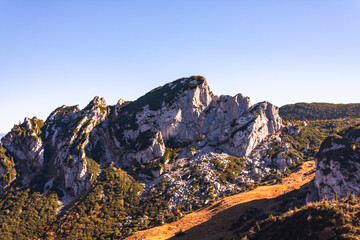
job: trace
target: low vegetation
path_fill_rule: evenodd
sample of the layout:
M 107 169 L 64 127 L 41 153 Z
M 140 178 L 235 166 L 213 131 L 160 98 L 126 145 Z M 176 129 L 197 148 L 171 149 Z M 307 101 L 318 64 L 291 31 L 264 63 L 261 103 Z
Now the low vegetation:
M 360 118 L 360 104 L 341 104 L 319 103 L 297 103 L 295 104 L 291 104 L 280 107 L 279 112 L 281 117 L 285 120 L 327 120 L 333 119 L 356 118 Z
M 132 214 L 134 207 L 138 204 L 140 196 L 142 192 L 142 185 L 124 172 L 109 165 L 99 176 L 97 180 L 91 188 L 89 192 L 67 210 L 61 214 L 59 218 L 50 225 L 46 232 L 46 237 L 56 236 L 61 239 L 75 239 L 92 238 L 103 239 L 116 236 L 118 237 L 122 236 L 122 232 L 131 232 L 133 223 L 132 220 L 136 215 Z M 130 214 L 134 217 L 129 218 Z
M 246 163 L 246 158 L 240 158 L 238 157 L 230 156 L 224 161 L 222 161 L 218 159 L 212 159 L 211 161 L 214 166 L 216 175 L 218 176 L 218 180 L 221 184 L 225 184 L 226 182 L 235 183 L 235 179 L 240 175 L 243 168 L 245 161 Z
M 360 144 L 358 140 L 357 140 L 360 136 L 360 124 L 358 124 L 347 128 L 341 131 L 326 138 L 321 145 L 319 152 L 317 153 L 317 157 L 323 160 L 331 161 L 330 160 L 339 162 L 342 168 L 346 168 L 353 172 L 357 172 L 350 160 L 352 161 L 359 162 L 360 150 Z
M 55 215 L 58 205 L 57 201 L 59 196 L 54 192 L 50 191 L 43 195 L 38 192 L 31 192 L 30 189 L 21 189 L 17 187 L 9 189 L 5 194 L 3 194 L 0 200 L 0 239 L 36 239 L 41 238 L 45 234 L 46 230 L 56 219 Z
M 16 177 L 16 173 L 15 164 L 13 158 L 7 151 L 3 146 L 1 142 L 0 144 L 0 169 L 3 169 L 3 173 L 0 179 L 0 184 L 1 182 L 4 186 L 8 186 Z
M 254 226 L 250 232 L 243 240 L 272 239 L 282 240 L 293 239 L 349 239 L 357 239 L 360 234 L 360 198 L 349 196 L 344 199 L 331 201 L 325 200 L 321 202 L 309 203 L 299 209 L 296 208 L 291 210 L 280 216 L 270 216 L 264 221 L 260 222 Z
M 320 148 L 321 143 L 323 142 L 325 138 L 347 127 L 352 126 L 360 122 L 359 118 L 355 119 L 341 119 L 329 120 L 303 121 L 293 121 L 285 122 L 285 124 L 289 123 L 300 128 L 299 134 L 293 135 L 289 134 L 289 132 L 287 128 L 284 129 L 281 134 L 281 138 L 286 139 L 286 142 L 292 143 L 292 148 L 297 151 L 302 153 L 304 159 L 313 159 Z
M 29 137 L 33 137 L 36 139 L 38 139 L 42 132 L 41 130 L 44 125 L 44 123 L 42 120 L 38 119 L 35 117 L 31 118 L 33 119 L 29 119 L 31 126 L 26 126 L 25 122 L 21 124 L 15 125 L 14 126 L 11 131 L 12 132 L 16 134 L 20 137 L 24 137 L 22 138 Z

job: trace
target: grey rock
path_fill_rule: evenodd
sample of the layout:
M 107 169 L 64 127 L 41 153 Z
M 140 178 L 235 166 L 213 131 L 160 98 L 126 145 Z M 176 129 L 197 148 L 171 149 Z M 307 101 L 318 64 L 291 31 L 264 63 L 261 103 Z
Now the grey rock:
M 358 126 L 344 130 L 335 138 L 329 137 L 324 140 L 317 155 L 316 164 L 315 183 L 320 199 L 322 199 L 326 196 L 330 199 L 334 198 L 337 195 L 340 199 L 350 194 L 354 194 L 355 196 L 359 196 L 360 186 L 360 168 L 358 148 L 358 144 L 360 141 L 357 137 L 360 133 Z
M 4 145 L 16 158 L 17 163 L 25 170 L 33 168 L 33 172 L 28 171 L 26 179 L 30 180 L 44 172 L 45 166 L 52 166 L 46 173 L 47 179 L 56 179 L 58 185 L 71 200 L 89 189 L 92 181 L 99 172 L 90 172 L 89 161 L 100 163 L 100 169 L 111 163 L 115 166 L 126 170 L 139 165 L 147 171 L 134 173 L 134 177 L 144 183 L 144 196 L 155 189 L 161 180 L 167 180 L 172 188 L 176 190 L 169 200 L 169 210 L 179 205 L 187 206 L 191 202 L 206 200 L 210 191 L 215 198 L 231 192 L 240 191 L 245 184 L 250 184 L 270 174 L 272 166 L 281 172 L 295 160 L 287 161 L 279 156 L 274 159 L 268 157 L 267 152 L 273 142 L 282 142 L 279 136 L 282 129 L 282 121 L 278 113 L 278 108 L 268 102 L 263 102 L 252 105 L 249 98 L 239 94 L 232 96 L 217 96 L 212 93 L 205 79 L 200 77 L 191 77 L 178 80 L 155 89 L 134 102 L 126 102 L 121 98 L 115 106 L 107 106 L 103 98 L 95 97 L 83 110 L 76 106 L 71 107 L 63 106 L 51 113 L 45 122 L 40 134 L 31 119 L 24 119 L 23 127 L 29 131 L 30 136 L 22 137 L 10 132 L 3 140 Z M 227 167 L 233 156 L 246 158 L 243 170 L 234 174 L 234 182 L 219 183 L 219 176 L 212 160 L 217 159 L 221 166 Z M 194 177 L 208 182 L 206 189 L 192 188 Z M 179 156 L 175 159 L 167 159 L 166 152 L 179 148 Z M 49 180 L 45 185 L 49 188 L 55 183 Z M 162 165 L 152 168 L 153 164 L 161 161 Z M 190 196 L 189 191 L 195 191 L 194 196 Z M 176 167 L 176 171 L 171 170 Z

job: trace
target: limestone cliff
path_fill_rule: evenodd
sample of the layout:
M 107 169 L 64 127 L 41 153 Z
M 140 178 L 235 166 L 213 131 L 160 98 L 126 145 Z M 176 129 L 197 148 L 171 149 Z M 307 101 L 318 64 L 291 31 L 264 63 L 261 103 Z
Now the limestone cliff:
M 163 156 L 165 152 L 165 144 L 172 147 L 181 147 L 197 143 L 200 138 L 203 146 L 215 145 L 232 155 L 241 156 L 247 156 L 267 135 L 281 131 L 281 119 L 278 115 L 278 109 L 268 102 L 251 105 L 249 98 L 239 94 L 234 97 L 228 96 L 215 96 L 210 90 L 204 78 L 200 77 L 193 77 L 178 80 L 156 89 L 135 101 L 128 104 L 114 107 L 108 119 L 91 134 L 97 150 L 101 149 L 104 153 L 101 160 L 118 162 L 123 166 L 130 166 L 135 162 L 142 164 Z
M 326 195 L 330 200 L 337 195 L 339 198 L 344 197 L 348 194 L 353 194 L 359 197 L 360 185 L 360 125 L 356 125 L 356 126 L 348 128 L 336 134 L 325 139 L 317 155 L 315 182 L 320 198 L 324 198 Z
M 85 108 L 62 106 L 53 111 L 44 123 L 36 118 L 30 119 L 26 118 L 22 124 L 16 126 L 2 140 L 3 145 L 9 156 L 13 156 L 14 168 L 23 184 L 29 184 L 45 191 L 53 188 L 61 191 L 71 199 L 80 195 L 88 189 L 102 168 L 111 164 L 126 171 L 144 184 L 145 188 L 144 195 L 151 193 L 161 181 L 166 181 L 172 193 L 170 203 L 174 206 L 179 203 L 186 204 L 185 194 L 192 194 L 190 201 L 201 201 L 209 195 L 218 196 L 231 191 L 239 191 L 245 186 L 273 172 L 271 168 L 282 171 L 293 162 L 286 163 L 276 168 L 278 160 L 267 161 L 266 154 L 274 140 L 279 142 L 278 135 L 282 128 L 281 119 L 278 114 L 278 108 L 267 102 L 251 104 L 250 99 L 239 94 L 235 96 L 216 96 L 210 90 L 205 78 L 198 76 L 180 79 L 153 90 L 133 102 L 126 102 L 121 98 L 115 106 L 107 106 L 103 98 L 95 97 Z M 207 183 L 206 187 L 197 186 L 199 179 Z M 2 190 L 8 186 L 2 185 Z
M 30 177 L 35 175 L 39 172 L 43 165 L 44 161 L 44 151 L 43 142 L 40 136 L 41 134 L 41 129 L 44 125 L 43 121 L 36 118 L 28 119 L 30 118 L 25 118 L 23 123 L 19 125 L 15 125 L 11 132 L 6 135 L 2 140 L 3 145 L 11 155 L 15 158 L 18 165 L 18 173 L 24 176 Z
M 77 196 L 83 191 L 89 188 L 91 180 L 96 178 L 98 167 L 98 163 L 86 156 L 84 149 L 88 142 L 88 137 L 93 128 L 98 124 L 106 117 L 108 110 L 104 99 L 96 97 L 87 107 L 81 110 L 76 106 L 70 107 L 64 106 L 60 107 L 50 114 L 47 120 L 44 122 L 35 118 L 31 119 L 25 118 L 24 122 L 19 125 L 15 125 L 11 132 L 6 135 L 2 140 L 3 145 L 14 158 L 17 172 L 23 184 L 29 184 L 38 188 L 42 191 L 45 191 L 52 187 L 62 189 L 71 196 Z

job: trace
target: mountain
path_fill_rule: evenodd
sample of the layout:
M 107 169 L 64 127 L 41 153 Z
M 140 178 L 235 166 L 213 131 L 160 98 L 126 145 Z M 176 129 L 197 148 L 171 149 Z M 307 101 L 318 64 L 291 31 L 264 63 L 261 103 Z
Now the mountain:
M 314 183 L 314 177 L 320 168 L 315 169 L 315 157 L 325 139 L 332 134 L 341 132 L 358 123 L 359 119 L 336 119 L 334 120 L 308 121 L 296 121 L 286 122 L 280 134 L 281 142 L 273 142 L 267 154 L 269 158 L 274 157 L 286 159 L 290 156 L 297 154 L 300 159 L 296 164 L 289 167 L 284 174 L 277 178 L 276 182 L 262 182 L 258 188 L 249 188 L 245 191 L 235 195 L 223 198 L 210 206 L 205 207 L 198 211 L 191 213 L 178 221 L 137 233 L 127 239 L 224 239 L 248 239 L 306 239 L 310 236 L 314 239 L 332 239 L 331 236 L 341 236 L 345 239 L 354 239 L 358 231 L 358 217 L 348 218 L 344 208 L 350 203 L 356 208 L 351 208 L 351 215 L 357 212 L 356 204 L 360 200 L 349 195 L 350 198 L 329 201 L 325 200 L 318 202 L 318 190 Z M 340 224 L 331 222 L 338 215 Z M 322 235 L 331 230 L 330 235 Z M 301 213 L 294 215 L 292 214 L 299 212 L 301 209 Z M 293 191 L 285 190 L 289 187 Z M 304 232 L 304 228 L 310 230 Z
M 283 120 L 279 115 L 279 109 L 268 102 L 251 104 L 250 99 L 239 94 L 232 96 L 217 96 L 212 93 L 204 77 L 194 76 L 187 78 L 182 78 L 154 89 L 132 102 L 121 99 L 110 107 L 102 97 L 95 97 L 83 110 L 76 106 L 62 106 L 54 110 L 45 121 L 35 118 L 25 118 L 23 123 L 16 126 L 0 140 L 0 237 L 11 239 L 122 239 L 139 231 L 170 223 L 178 228 L 178 235 L 174 230 L 170 235 L 187 239 L 204 234 L 206 239 L 232 238 L 261 239 L 305 239 L 309 236 L 322 239 L 337 238 L 352 239 L 358 232 L 357 199 L 360 172 L 358 164 L 360 144 L 359 118 L 337 118 L 330 110 L 331 119 L 310 120 L 320 112 L 312 109 L 309 115 L 303 114 L 305 120 Z M 222 230 L 215 235 L 211 235 L 214 227 Z M 178 226 L 186 226 L 186 232 L 182 231 Z M 305 236 L 303 229 L 307 229 L 309 234 Z M 191 220 L 192 229 L 186 224 Z M 320 203 L 309 203 L 320 199 Z M 316 171 L 313 166 L 316 158 Z
M 217 96 L 212 93 L 205 79 L 199 75 L 186 78 L 182 78 L 152 90 L 135 101 L 129 102 L 120 99 L 116 105 L 108 106 L 103 98 L 95 97 L 83 110 L 76 106 L 62 106 L 53 111 L 45 121 L 35 118 L 26 118 L 22 124 L 16 125 L 1 141 L 0 190 L 2 197 L 0 204 L 0 215 L 3 228 L 1 233 L 11 238 L 14 234 L 34 238 L 44 238 L 54 236 L 61 238 L 79 238 L 83 237 L 100 238 L 122 238 L 136 231 L 176 220 L 183 215 L 225 196 L 243 191 L 267 179 L 276 179 L 301 160 L 303 155 L 295 144 L 280 136 L 282 132 L 282 120 L 278 114 L 278 108 L 267 102 L 251 104 L 250 99 L 239 94 L 235 96 Z
M 342 104 L 320 103 L 297 103 L 295 104 L 291 104 L 280 107 L 279 112 L 281 117 L 286 121 L 291 120 L 324 120 L 346 118 L 360 118 L 360 104 Z

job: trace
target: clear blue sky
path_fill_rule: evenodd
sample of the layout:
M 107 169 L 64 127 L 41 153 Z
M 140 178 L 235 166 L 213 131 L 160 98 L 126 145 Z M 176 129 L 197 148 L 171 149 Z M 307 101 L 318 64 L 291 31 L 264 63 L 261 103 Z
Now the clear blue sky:
M 115 104 L 118 99 L 134 100 L 151 89 L 181 77 L 193 75 L 204 75 L 213 91 L 216 95 L 241 93 L 250 97 L 253 103 L 267 100 L 278 106 L 298 102 L 330 102 L 339 103 L 360 102 L 360 0 L 306 0 L 262 1 L 190 0 L 96 1 L 82 0 L 66 1 L 54 0 L 48 1 L 0 0 L 0 132 L 6 132 L 26 116 L 35 116 L 44 119 L 58 106 L 79 104 L 82 108 L 96 95 L 105 97 L 108 104 Z

